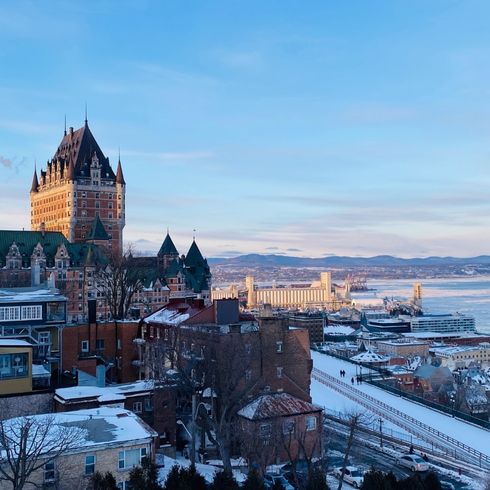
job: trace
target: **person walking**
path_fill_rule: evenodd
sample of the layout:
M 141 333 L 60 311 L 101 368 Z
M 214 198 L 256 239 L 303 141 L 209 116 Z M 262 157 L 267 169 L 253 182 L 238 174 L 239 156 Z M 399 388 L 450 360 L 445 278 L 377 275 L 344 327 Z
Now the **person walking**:
M 354 377 L 352 377 L 351 380 L 351 384 L 354 385 Z

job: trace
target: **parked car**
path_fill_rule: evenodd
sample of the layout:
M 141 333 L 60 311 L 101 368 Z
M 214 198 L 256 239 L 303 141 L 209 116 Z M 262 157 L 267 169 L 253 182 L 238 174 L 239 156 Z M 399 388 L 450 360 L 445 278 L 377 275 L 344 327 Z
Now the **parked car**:
M 343 481 L 347 482 L 356 488 L 360 488 L 362 486 L 364 473 L 359 468 L 352 466 L 347 466 L 345 469 Z M 339 468 L 334 468 L 333 472 L 336 477 L 340 479 L 342 472 L 342 467 L 337 467 Z
M 278 481 L 282 485 L 285 490 L 294 490 L 294 486 L 290 484 L 282 474 L 265 474 L 263 480 L 265 488 L 269 489 L 273 487 L 275 482 Z
M 401 466 L 405 466 L 414 472 L 421 472 L 426 471 L 430 468 L 426 461 L 419 456 L 414 454 L 405 454 L 397 459 L 397 464 Z

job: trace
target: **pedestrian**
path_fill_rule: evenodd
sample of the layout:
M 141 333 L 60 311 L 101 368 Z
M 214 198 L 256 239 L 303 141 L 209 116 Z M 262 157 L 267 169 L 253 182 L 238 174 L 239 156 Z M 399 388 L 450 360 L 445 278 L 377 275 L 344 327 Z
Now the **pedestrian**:
M 414 452 L 414 448 L 412 444 L 411 443 L 409 450 L 409 454 L 413 454 Z
M 340 377 L 342 377 L 342 370 L 340 370 Z
M 462 471 L 461 468 L 458 468 L 458 475 L 461 476 L 462 475 Z
M 428 460 L 428 457 L 426 453 L 424 453 L 422 457 L 424 460 L 424 461 L 428 462 L 429 458 Z
M 351 380 L 351 384 L 354 385 L 354 377 L 352 377 Z

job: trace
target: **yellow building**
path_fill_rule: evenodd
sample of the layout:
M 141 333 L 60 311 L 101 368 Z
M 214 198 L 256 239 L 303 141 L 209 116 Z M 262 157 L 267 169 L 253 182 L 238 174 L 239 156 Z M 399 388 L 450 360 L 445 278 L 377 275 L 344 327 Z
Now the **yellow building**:
M 0 395 L 5 395 L 19 393 L 26 393 L 32 391 L 32 345 L 24 340 L 0 338 Z

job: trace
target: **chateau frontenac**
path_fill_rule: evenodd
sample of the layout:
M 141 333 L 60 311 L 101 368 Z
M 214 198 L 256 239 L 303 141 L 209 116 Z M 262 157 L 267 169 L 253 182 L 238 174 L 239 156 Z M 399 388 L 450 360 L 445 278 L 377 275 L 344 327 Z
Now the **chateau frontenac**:
M 31 231 L 0 230 L 0 288 L 35 287 L 45 283 L 60 290 L 67 299 L 67 322 L 84 322 L 88 316 L 87 300 L 96 299 L 97 319 L 107 319 L 110 315 L 104 292 L 97 282 L 97 270 L 108 265 L 112 259 L 124 253 L 123 232 L 126 222 L 126 186 L 120 157 L 115 171 L 101 149 L 86 120 L 80 129 L 65 129 L 61 142 L 53 156 L 38 174 L 35 168 L 30 191 L 31 215 Z M 211 272 L 194 239 L 186 255 L 180 255 L 168 232 L 156 257 L 131 257 L 140 276 L 141 288 L 135 293 L 130 311 L 134 315 L 149 313 L 168 303 L 171 298 L 197 298 L 209 303 L 211 284 Z

